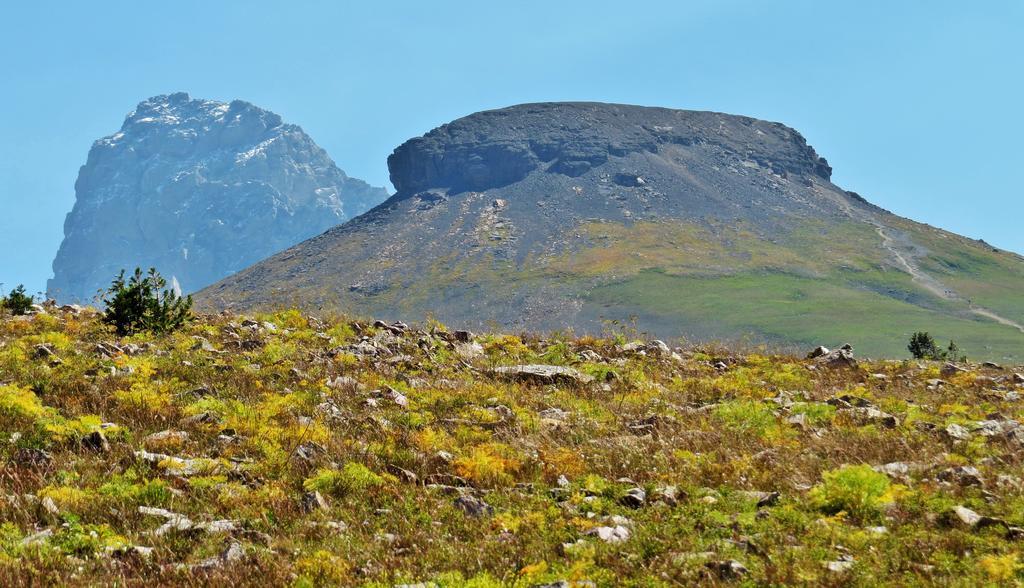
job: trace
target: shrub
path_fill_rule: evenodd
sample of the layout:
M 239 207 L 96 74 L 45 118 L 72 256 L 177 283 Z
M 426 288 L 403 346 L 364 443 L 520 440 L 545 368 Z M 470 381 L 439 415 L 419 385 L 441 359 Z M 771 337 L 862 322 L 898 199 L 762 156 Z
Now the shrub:
M 10 292 L 2 301 L 2 307 L 7 309 L 14 315 L 24 315 L 29 311 L 34 303 L 34 297 L 26 294 L 25 289 L 23 285 L 19 285 Z
M 964 362 L 967 360 L 967 356 L 960 349 L 955 342 L 951 340 L 947 348 L 944 352 L 944 357 L 950 361 L 957 362 Z
M 932 337 L 928 332 L 915 332 L 912 336 L 908 345 L 908 349 L 915 359 L 938 360 L 946 360 L 955 362 L 966 361 L 967 357 L 952 339 L 946 349 L 940 349 Z
M 106 306 L 103 321 L 114 325 L 119 335 L 128 335 L 141 331 L 147 331 L 157 334 L 167 333 L 179 329 L 194 318 L 191 312 L 192 302 L 191 296 L 184 298 L 167 288 L 166 280 L 152 267 L 145 276 L 140 268 L 136 268 L 134 274 L 126 282 L 124 270 L 113 281 L 103 300 Z
M 877 515 L 890 486 L 889 478 L 884 474 L 877 472 L 867 465 L 846 465 L 834 470 L 823 473 L 823 481 L 812 489 L 811 498 L 819 508 L 833 514 L 840 512 L 845 512 L 853 517 L 861 520 L 873 518 Z
M 453 464 L 457 474 L 478 485 L 492 487 L 510 484 L 521 465 L 519 461 L 511 456 L 511 448 L 497 443 L 492 443 L 484 445 L 473 447 L 467 455 L 457 458 Z
M 908 349 L 915 359 L 924 359 L 937 360 L 942 359 L 942 355 L 934 340 L 928 332 L 915 332 L 912 336 L 908 345 Z
M 311 477 L 306 479 L 303 483 L 304 489 L 308 491 L 318 491 L 334 495 L 343 495 L 356 492 L 363 492 L 384 485 L 385 479 L 360 463 L 354 462 L 347 462 L 341 470 L 326 468 L 321 468 Z

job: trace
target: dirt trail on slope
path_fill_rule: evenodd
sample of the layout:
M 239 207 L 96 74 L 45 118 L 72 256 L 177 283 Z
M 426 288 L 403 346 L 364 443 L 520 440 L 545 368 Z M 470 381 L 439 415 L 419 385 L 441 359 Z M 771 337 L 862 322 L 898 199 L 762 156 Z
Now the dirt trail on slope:
M 890 253 L 900 267 L 910 275 L 915 283 L 942 299 L 966 304 L 971 313 L 984 317 L 1006 326 L 1012 327 L 1024 334 L 1024 325 L 1002 316 L 989 309 L 976 305 L 945 285 L 939 280 L 923 271 L 917 264 L 916 259 L 927 254 L 904 233 L 886 226 L 874 217 L 870 212 L 856 209 L 841 196 L 836 200 L 850 217 L 874 226 L 882 241 L 883 248 Z

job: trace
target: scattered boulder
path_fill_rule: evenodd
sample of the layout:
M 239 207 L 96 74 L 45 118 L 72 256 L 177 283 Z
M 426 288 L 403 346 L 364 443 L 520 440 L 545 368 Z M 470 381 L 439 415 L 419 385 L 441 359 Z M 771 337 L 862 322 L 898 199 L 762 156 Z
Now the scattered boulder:
M 806 359 L 815 359 L 829 354 L 830 350 L 826 347 L 822 346 L 819 346 L 807 354 Z
M 969 371 L 951 362 L 946 362 L 942 367 L 940 371 L 940 375 L 947 378 L 955 375 L 968 372 Z
M 950 439 L 954 441 L 966 441 L 971 437 L 971 433 L 967 429 L 960 425 L 955 423 L 953 423 L 944 428 L 945 435 Z
M 196 522 L 184 515 L 160 508 L 141 506 L 137 510 L 142 515 L 162 517 L 167 521 L 151 533 L 156 536 L 160 536 L 172 531 L 184 532 L 189 531 L 199 531 L 208 533 L 233 532 L 240 529 L 240 524 L 236 521 L 223 519 L 206 522 Z
M 454 499 L 454 505 L 469 516 L 474 517 L 478 517 L 493 514 L 494 510 L 493 507 L 477 497 L 467 494 L 463 494 Z
M 143 440 L 143 444 L 147 447 L 164 447 L 170 445 L 180 445 L 187 441 L 189 437 L 188 433 L 184 431 L 172 430 L 163 430 L 146 436 Z
M 568 367 L 551 365 L 532 364 L 530 365 L 522 365 L 506 366 L 494 368 L 492 372 L 500 376 L 519 381 L 524 381 L 548 385 L 553 384 L 586 385 L 594 381 L 593 377 Z
M 997 525 L 1002 525 L 1006 526 L 1006 522 L 1003 519 L 981 515 L 974 511 L 963 506 L 956 506 L 952 513 L 957 521 L 971 529 L 980 528 Z
M 895 480 L 902 481 L 908 481 L 911 474 L 925 469 L 924 465 L 916 463 L 902 462 L 891 462 L 886 464 L 875 466 L 872 467 L 876 471 L 884 474 Z
M 614 526 L 601 526 L 595 527 L 587 531 L 584 535 L 595 537 L 607 543 L 619 543 L 624 542 L 629 539 L 630 535 L 629 529 L 622 525 L 616 525 Z
M 653 502 L 660 503 L 670 506 L 675 506 L 681 498 L 685 498 L 685 493 L 681 492 L 677 486 L 671 485 L 657 488 L 653 494 Z
M 365 386 L 355 379 L 349 376 L 339 376 L 335 378 L 327 381 L 327 386 L 332 389 L 337 390 L 342 390 L 352 392 L 356 392 L 365 390 Z
M 222 567 L 226 565 L 240 561 L 245 557 L 245 549 L 240 543 L 233 541 L 218 555 L 204 560 L 196 564 L 184 567 L 194 572 L 201 571 L 207 571 Z
M 38 344 L 33 347 L 32 357 L 36 359 L 48 359 L 56 356 L 56 350 L 51 344 Z
M 836 573 L 844 573 L 852 569 L 854 562 L 853 557 L 846 555 L 835 561 L 830 561 L 826 563 L 826 568 L 829 572 Z
M 887 428 L 895 428 L 898 424 L 898 420 L 895 416 L 872 407 L 853 407 L 849 408 L 837 410 L 837 414 L 845 415 L 855 422 L 861 425 L 877 424 Z
M 731 560 L 712 561 L 706 562 L 706 566 L 716 574 L 719 579 L 726 580 L 736 579 L 749 573 L 749 570 L 738 560 Z
M 469 361 L 482 357 L 485 353 L 483 346 L 479 343 L 474 341 L 462 343 L 456 343 L 455 348 L 456 353 L 464 360 Z
M 632 487 L 619 499 L 619 503 L 630 508 L 642 508 L 646 502 L 647 496 L 644 489 L 640 487 Z
M 761 508 L 776 505 L 780 497 L 780 492 L 747 491 L 739 493 L 748 499 L 756 501 L 756 508 Z
M 937 474 L 936 478 L 941 481 L 955 484 L 959 486 L 974 486 L 981 487 L 983 484 L 980 471 L 976 468 L 972 466 L 957 466 L 942 471 Z
M 13 454 L 10 461 L 17 466 L 31 468 L 40 468 L 48 466 L 52 463 L 52 456 L 47 452 L 41 449 L 33 448 L 19 448 Z
M 86 449 L 102 453 L 106 453 L 110 451 L 110 445 L 102 431 L 97 430 L 88 434 L 81 439 L 81 445 Z
M 330 508 L 329 504 L 325 498 L 317 491 L 313 491 L 303 494 L 300 501 L 300 505 L 303 511 L 307 513 L 324 510 L 325 511 Z
M 831 368 L 856 368 L 858 364 L 853 355 L 853 347 L 847 344 L 835 350 L 830 351 L 815 358 L 814 361 L 819 364 Z
M 671 348 L 663 341 L 659 340 L 654 340 L 645 348 L 651 353 L 658 356 L 665 357 L 671 356 L 672 352 Z

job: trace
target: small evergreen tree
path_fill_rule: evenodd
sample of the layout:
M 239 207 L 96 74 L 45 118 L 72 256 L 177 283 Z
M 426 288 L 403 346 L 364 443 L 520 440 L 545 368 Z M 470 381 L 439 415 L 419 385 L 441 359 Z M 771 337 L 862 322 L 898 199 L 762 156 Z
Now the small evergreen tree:
M 928 332 L 915 332 L 912 336 L 908 345 L 908 349 L 915 359 L 919 359 L 938 360 L 943 358 L 943 354 L 938 348 L 934 340 Z
M 954 362 L 963 362 L 967 361 L 967 357 L 960 349 L 954 341 L 950 340 L 948 347 L 943 353 L 945 359 Z
M 184 298 L 167 288 L 166 280 L 152 267 L 145 276 L 140 268 L 136 268 L 134 273 L 126 282 L 124 270 L 113 280 L 103 300 L 106 306 L 103 320 L 109 324 L 114 325 L 119 335 L 127 335 L 142 331 L 147 331 L 157 334 L 162 334 L 178 329 L 194 318 L 191 312 L 192 302 L 191 296 Z
M 19 285 L 10 292 L 7 297 L 2 300 L 2 307 L 8 309 L 13 315 L 24 315 L 29 311 L 34 303 L 34 297 L 26 294 L 25 289 L 23 285 Z
M 908 349 L 915 359 L 936 360 L 946 360 L 954 362 L 962 362 L 967 360 L 966 356 L 955 342 L 951 340 L 946 349 L 940 349 L 934 340 L 928 332 L 915 332 L 912 336 L 908 345 Z

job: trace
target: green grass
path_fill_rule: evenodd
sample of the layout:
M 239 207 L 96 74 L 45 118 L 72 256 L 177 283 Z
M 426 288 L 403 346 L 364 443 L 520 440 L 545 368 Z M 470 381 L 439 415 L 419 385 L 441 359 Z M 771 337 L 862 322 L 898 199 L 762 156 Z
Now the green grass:
M 915 240 L 929 250 L 929 255 L 921 261 L 922 268 L 930 273 L 976 304 L 983 306 L 1019 323 L 1024 323 L 1024 259 L 1014 253 L 1003 251 L 994 251 L 992 247 L 937 229 L 905 221 L 905 227 Z
M 702 334 L 704 338 L 736 339 L 748 334 L 755 340 L 789 343 L 809 347 L 820 344 L 831 346 L 849 342 L 862 354 L 877 357 L 907 357 L 906 343 L 914 331 L 928 331 L 941 340 L 955 339 L 971 358 L 1004 360 L 1024 358 L 1024 335 L 1014 329 L 985 320 L 958 317 L 905 302 L 865 289 L 859 289 L 842 282 L 821 280 L 776 273 L 749 272 L 733 276 L 697 277 L 672 275 L 649 269 L 628 279 L 595 288 L 588 299 L 592 312 L 599 313 L 601 308 L 609 305 L 624 308 L 637 316 L 640 330 L 649 329 L 663 336 L 683 335 L 689 332 Z M 658 325 L 681 325 L 677 332 L 665 333 Z

